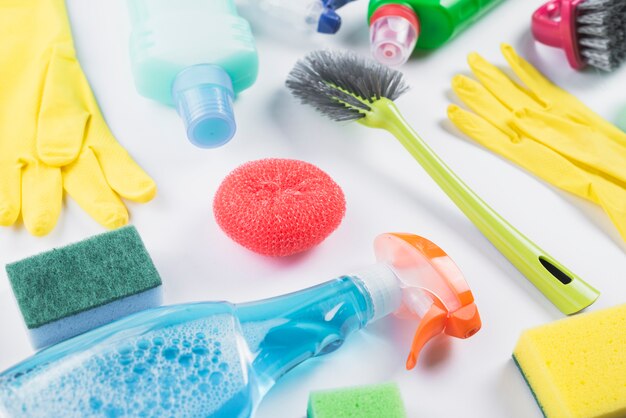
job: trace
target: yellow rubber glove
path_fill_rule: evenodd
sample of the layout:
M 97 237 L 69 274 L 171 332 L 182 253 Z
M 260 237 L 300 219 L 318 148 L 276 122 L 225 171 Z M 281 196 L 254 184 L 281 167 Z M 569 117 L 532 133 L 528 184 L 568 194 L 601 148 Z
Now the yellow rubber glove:
M 473 73 L 482 84 L 509 109 L 528 108 L 534 110 L 544 110 L 555 116 L 561 116 L 578 123 L 589 127 L 596 131 L 604 134 L 609 139 L 626 147 L 626 134 L 614 125 L 594 112 L 574 96 L 557 86 L 547 79 L 533 66 L 517 54 L 512 46 L 502 43 L 501 51 L 515 75 L 524 83 L 526 89 L 512 81 L 502 72 L 477 54 L 470 54 L 468 61 Z
M 20 214 L 27 229 L 34 235 L 45 235 L 53 229 L 61 210 L 63 187 L 96 221 L 112 229 L 128 222 L 128 213 L 119 196 L 139 202 L 149 201 L 157 190 L 152 180 L 116 141 L 108 129 L 85 77 L 76 58 L 69 24 L 63 0 L 1 0 L 0 5 L 0 113 L 0 225 L 9 226 L 16 222 Z
M 550 183 L 600 205 L 610 217 L 622 236 L 626 240 L 626 148 L 620 145 L 622 134 L 614 135 L 615 128 L 606 121 L 596 125 L 597 116 L 589 110 L 583 112 L 584 105 L 564 91 L 554 86 L 540 92 L 554 100 L 558 96 L 562 101 L 560 106 L 546 105 L 548 99 L 539 99 L 538 94 L 518 86 L 501 72 L 476 54 L 471 54 L 469 60 L 473 71 L 483 84 L 463 76 L 456 76 L 452 81 L 453 90 L 476 115 L 451 104 L 448 110 L 448 117 L 459 129 L 484 146 L 520 165 Z M 516 55 L 510 46 L 503 46 L 503 52 L 508 60 L 519 64 L 516 72 L 522 79 L 520 67 L 524 68 L 524 77 L 533 72 L 534 85 L 550 83 L 528 64 Z
M 510 45 L 503 45 L 501 50 L 514 72 L 529 88 L 525 89 L 508 78 L 504 73 L 477 54 L 470 54 L 468 61 L 473 73 L 483 86 L 505 107 L 510 111 L 526 111 L 527 123 L 537 122 L 545 126 L 554 128 L 541 132 L 541 128 L 535 130 L 537 139 L 561 153 L 582 163 L 613 175 L 619 171 L 618 178 L 626 179 L 626 134 L 615 126 L 603 119 L 570 94 L 551 83 L 523 58 L 519 57 Z M 549 116 L 558 116 L 566 119 L 566 125 L 556 126 L 556 119 Z M 561 130 L 568 126 L 575 126 L 574 132 Z

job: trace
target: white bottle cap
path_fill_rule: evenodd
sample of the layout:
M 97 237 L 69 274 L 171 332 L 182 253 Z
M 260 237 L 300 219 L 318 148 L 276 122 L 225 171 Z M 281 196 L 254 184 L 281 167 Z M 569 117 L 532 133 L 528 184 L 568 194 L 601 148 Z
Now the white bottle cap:
M 374 313 L 373 317 L 370 322 L 375 321 L 396 311 L 399 309 L 402 301 L 402 291 L 398 278 L 388 265 L 380 263 L 369 266 L 350 275 L 359 279 L 368 291 L 372 301 Z
M 372 15 L 370 22 L 370 46 L 373 57 L 380 63 L 390 66 L 398 66 L 403 64 L 408 60 L 416 45 L 419 34 L 420 27 L 419 20 L 412 8 L 406 6 L 393 4 L 385 4 L 377 9 Z

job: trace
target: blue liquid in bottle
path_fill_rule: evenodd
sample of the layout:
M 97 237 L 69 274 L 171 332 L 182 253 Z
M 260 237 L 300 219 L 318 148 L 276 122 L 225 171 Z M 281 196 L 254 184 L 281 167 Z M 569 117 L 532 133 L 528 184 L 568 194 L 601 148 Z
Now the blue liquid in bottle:
M 342 277 L 303 291 L 262 301 L 236 305 L 224 302 L 188 304 L 152 309 L 127 317 L 44 350 L 0 375 L 0 416 L 15 417 L 143 417 L 196 417 L 231 418 L 252 416 L 261 399 L 282 375 L 309 358 L 331 352 L 338 348 L 349 334 L 362 328 L 369 322 L 397 309 L 400 302 L 400 292 L 392 272 L 383 266 L 385 298 L 384 304 L 368 290 L 371 285 L 357 277 Z M 383 307 L 374 315 L 374 305 Z

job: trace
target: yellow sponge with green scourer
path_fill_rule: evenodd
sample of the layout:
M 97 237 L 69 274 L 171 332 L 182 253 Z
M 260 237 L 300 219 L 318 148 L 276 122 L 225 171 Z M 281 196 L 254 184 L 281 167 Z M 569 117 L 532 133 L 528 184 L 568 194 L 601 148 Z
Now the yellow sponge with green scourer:
M 523 332 L 513 353 L 513 357 L 535 397 L 546 418 L 619 418 L 626 417 L 626 304 L 612 308 L 568 318 Z

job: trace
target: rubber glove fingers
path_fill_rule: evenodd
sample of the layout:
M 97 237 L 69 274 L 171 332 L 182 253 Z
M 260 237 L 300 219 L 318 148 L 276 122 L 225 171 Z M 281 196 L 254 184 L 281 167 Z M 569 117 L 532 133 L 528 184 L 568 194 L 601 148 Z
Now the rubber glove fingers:
M 618 230 L 622 238 L 626 241 L 626 190 L 600 177 L 593 184 L 591 190 L 599 204 L 602 207 Z
M 555 115 L 567 117 L 574 121 L 588 126 L 605 134 L 607 138 L 626 147 L 626 134 L 596 113 L 571 94 L 555 85 L 546 78 L 533 66 L 517 54 L 513 47 L 507 44 L 502 44 L 501 51 L 513 71 L 539 100 L 546 105 L 545 107 Z
M 128 211 L 120 197 L 142 203 L 152 200 L 156 192 L 156 184 L 134 161 L 123 147 L 115 140 L 104 120 L 90 86 L 78 62 L 70 45 L 56 45 L 47 75 L 46 90 L 42 99 L 42 107 L 39 120 L 40 134 L 37 139 L 38 155 L 42 160 L 61 165 L 63 176 L 63 187 L 72 198 L 94 219 L 103 226 L 113 229 L 128 223 L 129 217 Z
M 450 105 L 448 109 L 448 118 L 459 130 L 480 144 L 531 172 L 547 182 L 583 198 L 598 203 L 590 193 L 591 185 L 591 179 L 578 167 L 558 153 L 543 145 L 528 138 L 522 137 L 515 141 L 484 119 L 455 105 Z
M 514 123 L 518 129 L 530 137 L 558 152 L 583 167 L 600 173 L 604 173 L 608 178 L 621 183 L 626 189 L 626 148 L 606 139 L 605 135 L 596 131 L 585 125 L 575 123 L 567 119 L 544 112 L 527 109 L 515 111 Z
M 21 194 L 21 212 L 24 225 L 29 232 L 35 236 L 43 236 L 48 234 L 55 226 L 58 220 L 61 210 L 63 193 L 61 171 L 59 168 L 46 165 L 37 161 L 23 165 L 21 183 L 22 187 Z
M 49 111 L 40 113 L 40 125 L 45 122 L 45 136 L 39 136 L 37 143 L 40 158 L 48 161 L 52 158 L 54 162 L 63 166 L 63 187 L 92 218 L 107 228 L 116 228 L 128 223 L 128 211 L 119 197 L 142 203 L 152 200 L 156 192 L 154 181 L 137 165 L 122 146 L 115 140 L 104 120 L 90 86 L 75 56 L 71 45 L 57 45 L 53 62 L 48 74 L 50 85 L 50 100 L 44 103 L 48 106 Z M 42 116 L 51 116 L 44 121 Z
M 513 141 L 518 141 L 518 136 L 509 123 L 512 118 L 511 112 L 500 102 L 481 84 L 463 75 L 456 75 L 452 81 L 452 88 L 456 95 L 460 98 L 463 103 L 506 135 Z
M 544 145 L 532 139 L 522 136 L 519 141 L 511 141 L 508 136 L 484 119 L 455 105 L 450 105 L 448 109 L 448 116 L 451 122 L 462 132 L 480 144 L 515 163 L 545 181 L 559 188 L 596 203 L 603 208 L 622 236 L 626 241 L 626 189 L 604 177 L 599 173 L 586 171 L 559 153 Z
M 18 161 L 4 160 L 0 160 L 0 226 L 11 226 L 16 222 L 19 216 L 21 208 L 21 165 Z
M 49 83 L 49 100 L 43 100 L 39 124 L 45 123 L 45 133 L 37 138 L 38 149 L 40 158 L 63 166 L 63 184 L 65 189 L 89 215 L 106 228 L 116 228 L 126 224 L 129 218 L 128 212 L 120 197 L 143 203 L 152 199 L 157 191 L 154 181 L 136 164 L 126 151 L 113 137 L 101 113 L 96 100 L 70 45 L 57 46 L 46 78 Z M 50 116 L 44 122 L 43 116 Z M 44 107 L 50 111 L 44 113 Z
M 464 104 L 475 113 L 469 112 L 453 105 L 448 108 L 448 117 L 458 129 L 480 144 L 512 161 L 545 181 L 601 206 L 626 240 L 626 135 L 596 114 L 570 94 L 553 84 L 526 61 L 517 55 L 510 45 L 502 45 L 502 52 L 514 72 L 523 83 L 524 88 L 513 81 L 504 73 L 477 54 L 470 54 L 468 62 L 477 81 L 464 76 L 456 76 L 452 82 L 452 88 Z
M 48 166 L 34 159 L 18 161 L 0 164 L 0 171 L 0 222 L 0 226 L 11 226 L 17 221 L 21 212 L 23 222 L 26 228 L 32 235 L 43 236 L 49 233 L 54 227 L 60 215 L 62 204 L 62 181 L 60 168 Z
M 546 106 L 553 110 L 556 99 L 563 95 L 568 93 L 551 82 L 545 77 L 533 66 L 523 58 L 519 56 L 511 45 L 503 43 L 500 48 L 502 54 L 507 61 L 511 69 L 515 74 L 524 84 L 528 88 L 532 95 L 540 101 Z
M 77 160 L 71 164 L 63 167 L 63 185 L 68 194 L 93 218 L 102 225 L 108 228 L 116 228 L 128 223 L 129 213 L 119 197 L 144 204 L 156 195 L 156 186 L 154 182 L 137 164 L 123 147 L 112 137 L 103 121 L 99 124 L 97 118 L 90 130 L 89 137 Z
M 73 163 L 62 168 L 63 178 L 63 186 L 66 192 L 77 202 L 79 206 L 95 220 L 106 228 L 113 229 L 127 224 L 129 219 L 128 211 L 123 203 L 107 182 L 94 153 L 90 148 L 86 148 Z
M 550 107 L 544 108 L 526 94 L 501 71 L 475 53 L 469 56 L 468 61 L 480 83 L 463 76 L 456 76 L 452 82 L 452 88 L 459 97 L 468 107 L 515 140 L 519 134 L 529 136 L 582 165 L 607 174 L 611 178 L 622 183 L 626 178 L 626 147 L 620 145 L 606 136 L 606 130 L 602 130 L 602 126 L 589 121 L 567 116 Z M 563 99 L 569 98 L 577 103 L 575 98 L 552 84 L 528 63 L 516 54 L 512 47 L 505 45 L 501 48 L 507 59 L 518 75 L 535 89 L 542 88 Z
M 469 112 L 455 105 L 448 106 L 448 118 L 457 128 L 475 141 L 487 148 L 499 153 L 509 158 L 514 149 L 511 144 L 515 142 L 519 142 L 520 138 L 514 139 L 505 131 L 498 128 L 488 121 L 481 117 L 471 112 Z
M 156 188 L 151 178 L 143 172 L 111 135 L 87 80 L 76 57 L 64 0 L 10 0 L 0 3 L 0 39 L 0 72 L 4 84 L 0 91 L 0 225 L 11 225 L 19 220 L 20 213 L 27 229 L 36 236 L 46 234 L 53 228 L 62 207 L 63 188 L 101 224 L 111 228 L 128 223 L 128 212 L 120 197 L 144 203 L 155 195 Z
M 71 42 L 55 44 L 51 49 L 51 56 L 46 72 L 38 117 L 38 125 L 36 143 L 38 157 L 46 164 L 59 167 L 70 163 L 77 158 L 84 141 L 86 128 L 90 115 L 86 101 L 91 95 L 90 89 L 80 82 L 85 77 L 76 59 L 74 49 Z
M 499 69 L 487 61 L 477 53 L 470 53 L 467 60 L 473 74 L 487 90 L 503 104 L 510 111 L 522 108 L 527 108 L 542 109 L 546 108 L 546 104 L 542 102 L 530 92 L 524 89 L 514 82 Z
M 156 185 L 150 176 L 136 163 L 125 149 L 114 139 L 112 135 L 106 134 L 99 136 L 87 142 L 97 159 L 107 182 L 114 191 L 122 197 L 129 200 L 140 203 L 145 203 L 153 199 L 157 190 Z M 108 131 L 106 126 L 102 127 Z

